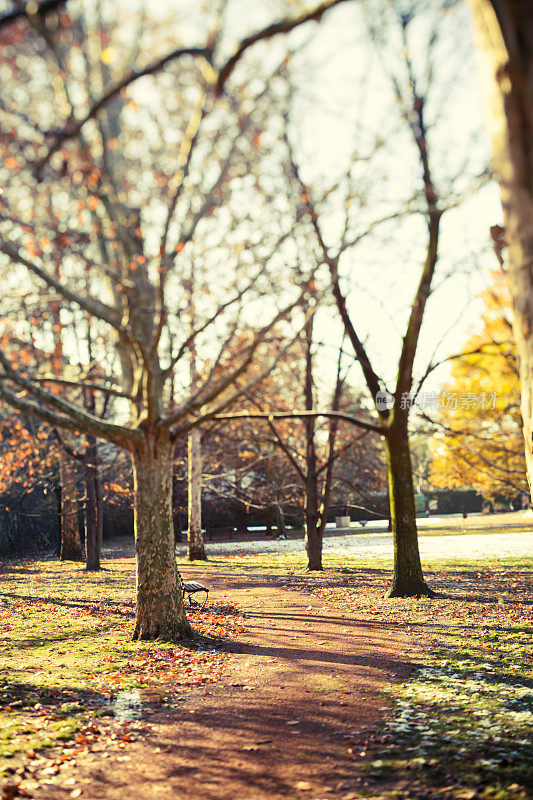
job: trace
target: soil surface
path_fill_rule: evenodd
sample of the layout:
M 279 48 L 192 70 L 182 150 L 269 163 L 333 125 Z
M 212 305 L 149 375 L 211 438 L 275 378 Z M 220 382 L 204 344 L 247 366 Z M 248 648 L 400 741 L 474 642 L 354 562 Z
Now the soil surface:
M 407 678 L 412 670 L 410 634 L 404 629 L 330 609 L 323 599 L 278 585 L 276 579 L 264 574 L 213 574 L 196 565 L 183 569 L 183 578 L 197 580 L 210 587 L 213 600 L 234 602 L 246 617 L 247 631 L 224 647 L 230 652 L 224 680 L 206 689 L 168 698 L 166 704 L 148 709 L 133 740 L 125 746 L 118 736 L 116 746 L 92 752 L 41 784 L 38 796 L 47 800 L 80 797 L 90 800 L 148 800 L 155 797 L 164 800 L 258 800 L 284 798 L 349 798 L 365 788 L 365 779 L 351 761 L 352 745 L 360 762 L 362 741 L 378 727 L 397 684 Z

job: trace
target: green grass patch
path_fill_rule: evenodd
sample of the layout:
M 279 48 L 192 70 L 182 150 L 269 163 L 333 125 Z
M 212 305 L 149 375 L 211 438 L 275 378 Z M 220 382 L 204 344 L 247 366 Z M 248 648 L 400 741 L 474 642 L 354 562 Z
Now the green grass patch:
M 347 685 L 343 683 L 337 678 L 332 677 L 327 679 L 322 679 L 313 683 L 314 690 L 318 692 L 322 692 L 327 694 L 332 693 L 345 693 L 348 689 Z

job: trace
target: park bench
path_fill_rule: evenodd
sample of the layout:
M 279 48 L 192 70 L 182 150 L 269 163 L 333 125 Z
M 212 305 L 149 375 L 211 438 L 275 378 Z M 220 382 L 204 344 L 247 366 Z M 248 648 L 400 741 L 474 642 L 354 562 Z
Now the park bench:
M 209 540 L 218 535 L 223 536 L 227 536 L 232 537 L 235 532 L 235 528 L 231 526 L 225 526 L 227 527 L 210 528 L 206 529 L 204 536 L 205 540 Z
M 183 582 L 183 597 L 188 596 L 190 606 L 200 606 L 200 603 L 193 599 L 192 595 L 201 592 L 205 592 L 205 597 L 203 602 L 201 605 L 201 609 L 203 609 L 208 599 L 209 589 L 197 582 L 193 581 Z

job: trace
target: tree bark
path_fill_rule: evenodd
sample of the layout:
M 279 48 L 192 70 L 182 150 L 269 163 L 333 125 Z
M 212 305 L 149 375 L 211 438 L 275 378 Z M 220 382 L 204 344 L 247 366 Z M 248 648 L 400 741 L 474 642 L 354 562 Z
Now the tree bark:
M 533 487 L 533 4 L 528 0 L 470 0 L 474 13 L 478 49 L 488 103 L 490 132 L 492 136 L 495 168 L 500 185 L 508 250 L 509 281 L 513 297 L 514 315 L 514 333 L 517 346 L 522 396 L 522 411 L 528 479 L 531 491 Z
M 76 464 L 74 460 L 61 446 L 59 452 L 59 473 L 61 489 L 61 532 L 60 561 L 83 561 L 83 555 L 79 529 L 76 478 Z
M 104 512 L 103 505 L 102 483 L 100 474 L 98 470 L 97 472 L 95 484 L 96 494 L 97 520 L 97 544 L 99 555 L 102 552 L 103 538 Z
M 85 507 L 86 559 L 86 571 L 100 571 L 101 537 L 99 533 L 100 528 L 98 494 L 98 468 L 97 461 L 98 455 L 96 439 L 90 436 L 85 458 L 85 490 L 86 494 Z
M 202 479 L 201 432 L 197 427 L 190 432 L 188 440 L 188 557 L 189 561 L 200 560 L 207 560 L 204 544 L 202 530 L 201 501 Z
M 282 509 L 279 503 L 274 504 L 274 512 L 275 522 L 277 533 L 279 538 L 286 537 L 286 532 L 284 516 Z
M 314 449 L 314 435 L 311 452 L 314 456 L 308 466 L 314 468 L 314 488 L 306 492 L 306 496 L 311 498 L 315 505 L 314 522 L 310 519 L 306 523 L 306 541 L 307 539 L 307 531 L 310 530 L 308 554 L 308 570 L 322 570 L 323 539 L 329 511 L 333 477 L 335 444 L 337 436 L 338 421 L 332 417 L 329 422 L 328 446 L 324 480 L 319 495 L 316 453 Z M 342 346 L 339 353 L 336 384 L 332 400 L 332 411 L 339 411 L 342 390 L 342 381 L 340 377 Z M 310 350 L 308 350 L 308 362 L 310 357 Z
M 237 533 L 240 535 L 245 535 L 248 533 L 247 514 L 246 505 L 243 503 L 237 500 L 235 515 L 236 513 L 236 523 Z M 240 489 L 240 486 L 236 487 Z
M 133 638 L 137 640 L 152 640 L 177 641 L 192 637 L 192 632 L 185 613 L 183 600 L 182 581 L 177 568 L 174 551 L 174 536 L 172 514 L 172 444 L 167 441 L 160 442 L 148 441 L 145 446 L 133 452 L 133 467 L 135 498 L 134 516 L 135 548 L 137 571 L 136 591 L 137 597 L 136 619 Z
M 312 479 L 307 481 L 305 489 L 305 537 L 304 539 L 308 562 L 307 567 L 308 571 L 320 571 L 323 569 L 322 560 L 322 529 L 319 512 L 316 479 Z
M 311 571 L 323 569 L 322 562 L 322 534 L 319 524 L 319 505 L 317 481 L 317 456 L 315 442 L 315 420 L 311 418 L 306 418 L 304 424 L 306 443 L 305 466 L 305 535 L 304 540 L 308 561 L 307 569 Z M 313 357 L 312 353 L 313 339 L 314 317 L 310 316 L 304 328 L 305 346 L 305 373 L 304 390 L 305 410 L 312 410 L 314 403 Z
M 416 519 L 416 508 L 406 419 L 390 428 L 385 441 L 387 454 L 389 492 L 394 551 L 394 567 L 392 584 L 385 597 L 435 596 L 434 592 L 428 587 L 424 580 L 419 552 Z

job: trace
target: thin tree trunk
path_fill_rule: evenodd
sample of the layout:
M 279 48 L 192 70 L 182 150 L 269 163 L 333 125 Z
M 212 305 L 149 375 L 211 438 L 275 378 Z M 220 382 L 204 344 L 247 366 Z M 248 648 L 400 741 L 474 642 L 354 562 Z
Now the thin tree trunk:
M 103 542 L 103 530 L 104 518 L 103 499 L 101 477 L 98 469 L 95 482 L 97 515 L 97 541 L 98 553 L 101 554 Z
M 55 546 L 54 555 L 58 557 L 60 556 L 61 548 L 61 531 L 62 527 L 61 522 L 61 484 L 60 479 L 54 483 L 54 491 L 56 503 L 56 517 L 57 521 Z
M 279 503 L 276 503 L 274 507 L 275 522 L 278 536 L 280 538 L 286 538 L 286 532 L 284 516 L 282 509 Z
M 89 437 L 89 442 L 85 456 L 85 491 L 86 495 L 85 506 L 86 555 L 86 571 L 100 571 L 100 558 L 101 538 L 99 534 L 98 501 L 98 468 L 97 461 L 98 455 L 96 439 Z
M 237 500 L 236 515 L 236 521 L 237 533 L 240 535 L 246 535 L 248 532 L 247 517 L 247 513 L 245 504 Z
M 173 448 L 169 442 L 165 441 L 161 443 L 149 442 L 146 447 L 133 454 L 133 467 L 135 498 L 134 514 L 135 548 L 137 568 L 137 580 L 136 584 L 137 602 L 134 639 L 174 641 L 189 638 L 193 635 L 184 610 L 181 576 L 177 569 L 174 551 L 174 535 L 172 515 L 172 456 Z
M 322 570 L 322 535 L 319 522 L 319 507 L 317 479 L 317 456 L 315 442 L 315 419 L 309 418 L 304 420 L 304 424 L 306 440 L 305 478 L 305 534 L 304 541 L 308 559 L 307 570 Z M 314 317 L 310 317 L 306 324 L 304 329 L 306 362 L 304 388 L 305 410 L 312 410 L 314 403 L 313 361 L 312 354 Z
M 307 570 L 322 570 L 322 527 L 320 523 L 316 479 L 309 479 L 305 488 L 305 537 L 304 541 L 308 559 Z
M 316 517 L 315 530 L 313 537 L 314 543 L 312 547 L 313 553 L 309 558 L 308 569 L 322 570 L 323 539 L 329 511 L 335 458 L 335 445 L 337 436 L 338 424 L 337 420 L 331 419 L 329 423 L 329 429 L 327 457 L 324 480 L 320 492 L 320 503 Z M 341 376 L 342 342 L 340 347 L 337 368 L 337 377 L 331 405 L 333 411 L 339 411 L 343 383 Z M 318 504 L 318 476 L 315 476 L 315 485 L 316 501 Z M 315 564 L 318 566 L 311 566 L 311 563 Z M 315 460 L 315 471 L 316 469 L 316 458 Z
M 200 430 L 196 428 L 190 432 L 188 439 L 188 557 L 189 561 L 200 560 L 207 560 L 204 544 L 202 530 L 201 501 L 202 479 L 201 434 Z
M 527 470 L 530 491 L 533 487 L 533 4 L 528 0 L 470 0 L 473 9 L 477 36 L 477 44 L 488 102 L 490 131 L 492 136 L 495 167 L 500 185 L 505 224 L 505 238 L 508 248 L 509 282 L 513 297 L 514 315 L 514 334 L 517 346 L 522 397 L 522 412 Z
M 434 592 L 428 587 L 424 580 L 419 552 L 416 519 L 416 511 L 411 461 L 406 420 L 404 424 L 394 426 L 389 431 L 385 441 L 387 454 L 389 494 L 394 550 L 394 570 L 391 588 L 386 592 L 386 597 L 435 596 Z
M 60 446 L 59 451 L 59 472 L 61 488 L 61 536 L 60 559 L 64 561 L 83 561 L 83 555 L 79 529 L 76 478 L 76 461 Z

